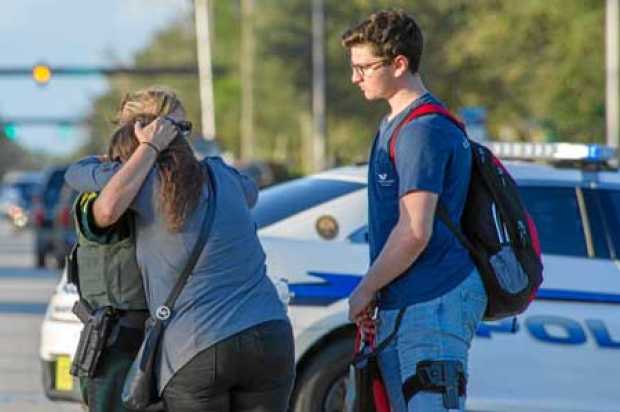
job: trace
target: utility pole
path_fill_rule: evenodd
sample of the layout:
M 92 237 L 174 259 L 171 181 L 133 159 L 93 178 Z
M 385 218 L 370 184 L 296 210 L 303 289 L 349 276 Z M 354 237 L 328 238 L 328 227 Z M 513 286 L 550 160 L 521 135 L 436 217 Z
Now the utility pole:
M 312 102 L 313 122 L 312 134 L 313 168 L 315 172 L 325 169 L 326 164 L 325 160 L 326 154 L 326 120 L 325 97 L 325 67 L 324 32 L 325 28 L 324 5 L 323 0 L 312 0 L 312 49 L 313 71 L 313 95 Z
M 255 54 L 254 31 L 254 0 L 241 0 L 241 49 L 240 64 L 242 93 L 241 98 L 241 141 L 240 154 L 242 160 L 250 160 L 254 158 L 256 153 L 255 148 L 254 117 L 254 62 Z
M 606 123 L 607 127 L 606 134 L 607 145 L 617 148 L 619 141 L 619 48 L 618 39 L 619 31 L 618 27 L 619 21 L 619 7 L 618 0 L 607 0 L 606 3 Z
M 209 0 L 195 0 L 195 17 L 196 37 L 199 72 L 200 98 L 201 100 L 201 118 L 202 132 L 206 140 L 214 140 L 216 135 L 215 125 L 213 88 L 210 37 L 209 4 Z

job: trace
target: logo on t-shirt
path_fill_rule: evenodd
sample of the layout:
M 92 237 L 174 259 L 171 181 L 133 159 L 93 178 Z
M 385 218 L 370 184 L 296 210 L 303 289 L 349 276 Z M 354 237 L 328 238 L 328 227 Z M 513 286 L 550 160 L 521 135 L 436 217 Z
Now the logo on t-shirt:
M 380 186 L 385 187 L 389 187 L 393 185 L 395 180 L 393 178 L 389 178 L 387 173 L 377 173 L 377 182 Z

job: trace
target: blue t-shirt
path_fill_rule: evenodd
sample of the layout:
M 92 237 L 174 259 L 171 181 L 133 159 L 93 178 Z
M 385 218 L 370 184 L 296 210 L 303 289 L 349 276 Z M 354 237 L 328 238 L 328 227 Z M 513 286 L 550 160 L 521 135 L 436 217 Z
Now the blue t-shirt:
M 469 184 L 471 168 L 471 149 L 465 134 L 448 119 L 441 115 L 429 115 L 415 119 L 401 128 L 396 144 L 395 157 L 395 168 L 389 156 L 389 139 L 394 129 L 411 110 L 424 103 L 442 104 L 428 92 L 416 100 L 391 120 L 383 119 L 371 150 L 368 173 L 370 259 L 373 263 L 384 246 L 399 217 L 399 199 L 412 191 L 421 190 L 437 194 L 454 222 L 460 222 Z M 379 297 L 379 308 L 384 309 L 397 309 L 433 299 L 446 293 L 463 281 L 473 268 L 473 263 L 467 251 L 445 225 L 435 216 L 432 235 L 426 248 L 406 271 L 381 290 Z

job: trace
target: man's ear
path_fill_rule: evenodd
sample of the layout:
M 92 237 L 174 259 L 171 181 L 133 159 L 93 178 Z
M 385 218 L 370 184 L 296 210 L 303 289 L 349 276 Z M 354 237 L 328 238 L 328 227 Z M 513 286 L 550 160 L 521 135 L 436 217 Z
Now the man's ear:
M 405 74 L 409 71 L 409 62 L 407 58 L 403 55 L 397 55 L 393 60 L 392 64 L 394 65 L 395 70 L 394 74 L 398 77 L 399 77 Z

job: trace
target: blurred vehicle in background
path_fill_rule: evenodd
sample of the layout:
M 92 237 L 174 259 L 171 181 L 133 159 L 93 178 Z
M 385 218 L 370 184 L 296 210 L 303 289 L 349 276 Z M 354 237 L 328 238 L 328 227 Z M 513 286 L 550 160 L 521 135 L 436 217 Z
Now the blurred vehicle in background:
M 21 229 L 27 226 L 29 222 L 29 218 L 33 202 L 33 196 L 39 189 L 42 176 L 40 172 L 31 172 L 13 171 L 4 175 L 3 180 L 2 187 L 0 191 L 0 214 L 11 222 L 15 228 Z
M 76 240 L 76 236 L 72 208 L 78 193 L 68 185 L 64 183 L 60 191 L 59 199 L 52 213 L 53 217 L 52 216 L 51 249 L 50 254 L 53 256 L 58 265 L 63 266 L 65 256 L 69 253 Z
M 197 158 L 201 159 L 207 156 L 220 156 L 228 163 L 235 166 L 242 174 L 252 178 L 260 188 L 265 188 L 274 184 L 288 180 L 293 177 L 288 171 L 284 165 L 273 162 L 258 160 L 244 161 L 239 161 L 235 162 L 231 153 L 222 150 L 216 140 L 208 140 L 201 137 L 195 137 L 191 139 L 191 144 Z
M 286 166 L 280 163 L 257 160 L 246 162 L 239 162 L 235 164 L 235 167 L 243 174 L 253 179 L 260 189 L 266 188 L 272 185 L 284 182 L 298 176 L 296 176 L 290 173 Z
M 37 268 L 45 267 L 47 262 L 48 256 L 54 258 L 54 263 L 57 268 L 62 267 L 64 260 L 64 256 L 55 255 L 53 243 L 53 224 L 57 206 L 60 198 L 61 189 L 64 184 L 64 175 L 67 169 L 65 166 L 48 168 L 43 173 L 43 177 L 40 189 L 34 196 L 31 214 L 32 226 L 34 233 L 35 244 L 34 253 L 35 251 L 34 261 Z

